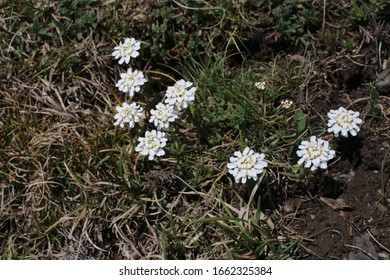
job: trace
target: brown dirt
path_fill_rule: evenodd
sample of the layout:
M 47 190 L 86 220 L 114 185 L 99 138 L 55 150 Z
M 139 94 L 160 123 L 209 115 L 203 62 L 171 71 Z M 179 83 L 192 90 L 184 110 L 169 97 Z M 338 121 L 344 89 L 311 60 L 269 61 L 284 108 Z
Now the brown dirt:
M 286 199 L 272 198 L 272 205 L 280 204 L 281 223 L 290 235 L 302 240 L 299 245 L 296 258 L 301 259 L 347 259 L 355 236 L 364 236 L 370 239 L 381 259 L 390 259 L 390 135 L 390 98 L 388 94 L 379 94 L 376 98 L 369 86 L 381 71 L 378 56 L 379 52 L 378 47 L 379 42 L 385 46 L 390 45 L 390 38 L 381 34 L 388 34 L 390 27 L 386 21 L 381 30 L 374 30 L 367 21 L 363 26 L 352 26 L 345 36 L 358 43 L 358 48 L 352 52 L 348 52 L 336 44 L 332 45 L 323 44 L 313 36 L 310 51 L 314 70 L 307 79 L 307 84 L 295 98 L 295 102 L 306 114 L 310 129 L 314 127 L 326 127 L 326 115 L 329 110 L 343 107 L 360 112 L 363 122 L 358 136 L 336 141 L 328 133 L 324 134 L 338 154 L 338 158 L 329 167 L 328 171 L 321 173 L 322 181 L 309 187 L 301 185 L 290 186 L 285 195 Z M 342 209 L 330 206 L 323 202 L 335 200 L 342 201 L 346 207 Z M 341 18 L 328 18 L 330 35 Z M 291 56 L 302 53 L 302 50 L 285 49 L 284 52 Z M 264 57 L 265 44 L 254 57 L 257 58 Z M 382 48 L 381 60 L 388 58 L 389 54 Z
M 298 253 L 298 257 L 304 259 L 348 259 L 348 253 L 352 250 L 351 246 L 354 236 L 371 236 L 370 240 L 374 245 L 377 253 L 380 253 L 379 258 L 385 259 L 389 258 L 390 238 L 390 215 L 389 202 L 386 206 L 383 191 L 388 194 L 390 190 L 390 161 L 388 156 L 390 141 L 390 123 L 384 112 L 381 117 L 373 117 L 369 98 L 370 94 L 366 88 L 360 86 L 356 89 L 346 88 L 325 93 L 318 94 L 313 100 L 307 114 L 312 123 L 321 123 L 321 126 L 326 126 L 325 120 L 319 116 L 326 116 L 327 111 L 343 106 L 361 112 L 364 121 L 359 136 L 340 140 L 333 144 L 341 158 L 330 166 L 327 174 L 323 174 L 323 181 L 310 194 L 303 197 L 294 196 L 286 201 L 287 205 L 293 206 L 294 212 L 286 216 L 288 222 L 286 227 L 302 239 Z M 324 198 L 341 200 L 348 206 L 344 209 L 335 209 L 323 202 Z M 379 96 L 378 101 L 378 114 L 384 108 L 389 108 L 390 102 L 386 96 Z M 373 77 L 364 77 L 371 80 Z M 353 72 L 348 74 L 354 76 Z

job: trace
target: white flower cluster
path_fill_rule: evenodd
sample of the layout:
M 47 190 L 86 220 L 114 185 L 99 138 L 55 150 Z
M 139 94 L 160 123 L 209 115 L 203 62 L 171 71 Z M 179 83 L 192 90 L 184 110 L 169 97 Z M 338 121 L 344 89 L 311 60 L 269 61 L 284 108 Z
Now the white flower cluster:
M 139 144 L 136 146 L 135 151 L 140 152 L 141 155 L 148 155 L 148 160 L 153 160 L 155 156 L 161 156 L 165 154 L 165 152 L 163 149 L 166 145 L 167 139 L 164 132 L 153 130 L 151 131 L 146 131 L 145 136 L 146 137 L 139 137 L 138 142 L 139 140 Z
M 127 72 L 120 74 L 121 79 L 116 83 L 116 87 L 121 91 L 125 93 L 129 93 L 130 97 L 132 98 L 135 92 L 139 92 L 142 85 L 148 81 L 144 77 L 143 72 L 138 70 L 133 70 L 130 66 Z M 115 47 L 112 55 L 115 59 L 119 59 L 119 65 L 124 63 L 129 64 L 131 58 L 136 58 L 139 54 L 138 50 L 140 49 L 140 41 L 138 41 L 133 38 L 127 38 L 124 42 L 120 42 L 119 46 Z
M 117 106 L 116 108 L 117 114 L 113 117 L 117 120 L 116 121 L 113 125 L 118 125 L 123 128 L 125 123 L 129 123 L 130 128 L 133 128 L 136 122 L 140 122 L 139 121 L 142 116 L 143 110 L 138 104 L 134 103 L 129 104 L 125 102 L 121 106 Z
M 157 104 L 155 109 L 151 109 L 149 122 L 153 124 L 157 128 L 151 131 L 146 131 L 144 137 L 138 137 L 139 144 L 134 149 L 142 155 L 148 155 L 148 159 L 152 160 L 157 156 L 161 156 L 165 154 L 164 148 L 167 142 L 166 134 L 160 131 L 161 129 L 168 128 L 170 123 L 174 122 L 178 116 L 178 112 L 192 104 L 195 98 L 196 87 L 192 87 L 193 83 L 183 80 L 179 80 L 174 85 L 167 88 L 166 95 L 164 101 Z M 143 72 L 138 70 L 134 70 L 130 67 L 126 72 L 120 74 L 121 79 L 116 83 L 116 87 L 122 92 L 129 93 L 131 99 L 134 97 L 134 93 L 139 92 L 141 88 L 147 81 L 144 76 Z M 113 117 L 116 121 L 113 123 L 123 128 L 125 123 L 129 124 L 130 128 L 134 127 L 136 122 L 139 122 L 143 114 L 143 109 L 137 103 L 129 103 L 124 102 L 121 106 L 116 107 L 117 114 Z M 115 59 L 119 59 L 119 64 L 125 63 L 129 63 L 131 58 L 139 56 L 140 42 L 132 38 L 127 38 L 124 42 L 115 47 L 112 54 Z
M 115 120 L 114 125 L 118 125 L 123 128 L 125 123 L 129 124 L 130 128 L 134 127 L 135 123 L 139 122 L 142 117 L 144 109 L 139 105 L 135 103 L 130 103 L 124 102 L 121 106 L 117 106 L 116 109 L 117 113 L 114 117 Z M 129 94 L 131 98 L 133 97 L 135 92 L 139 92 L 142 85 L 147 81 L 141 71 L 135 70 L 133 71 L 131 67 L 126 72 L 120 74 L 121 79 L 116 83 L 116 87 L 121 91 Z M 119 59 L 119 64 L 125 63 L 128 64 L 131 58 L 136 58 L 139 54 L 138 50 L 140 49 L 140 42 L 132 38 L 127 38 L 124 42 L 115 47 L 112 55 L 115 59 Z
M 112 54 L 115 58 L 116 59 L 120 59 L 118 63 L 121 64 L 124 62 L 127 64 L 129 64 L 131 57 L 136 58 L 139 54 L 138 50 L 140 49 L 140 42 L 136 40 L 133 38 L 127 38 L 123 43 L 121 42 L 118 47 L 117 45 L 114 49 L 114 51 Z
M 195 91 L 198 89 L 195 87 L 190 87 L 194 84 L 193 83 L 183 80 L 183 79 L 178 81 L 173 85 L 175 86 L 169 86 L 167 89 L 165 98 L 164 102 L 170 105 L 174 105 L 175 110 L 179 111 L 183 109 L 183 108 L 187 108 L 189 104 L 192 104 L 195 98 Z
M 151 115 L 149 122 L 154 124 L 158 130 L 162 129 L 163 128 L 168 128 L 170 122 L 174 122 L 177 117 L 178 117 L 178 113 L 175 111 L 173 106 L 164 104 L 160 102 L 156 106 L 156 110 L 153 109 L 150 111 Z
M 256 88 L 258 88 L 260 90 L 265 90 L 266 88 L 266 84 L 263 80 L 262 82 L 256 82 L 255 84 Z
M 335 151 L 330 149 L 329 142 L 325 140 L 319 139 L 315 136 L 311 136 L 309 141 L 302 141 L 298 148 L 297 154 L 300 158 L 298 164 L 304 164 L 305 168 L 309 168 L 313 171 L 319 169 L 317 168 L 326 169 L 328 161 L 334 157 Z
M 314 136 L 312 136 L 309 141 L 302 141 L 296 154 L 300 157 L 298 164 L 305 164 L 304 166 L 311 169 L 313 171 L 319 168 L 323 169 L 327 169 L 327 162 L 335 156 L 335 151 L 330 149 L 328 141 L 318 139 Z M 359 118 L 359 112 L 348 110 L 343 107 L 340 107 L 336 110 L 330 110 L 327 115 L 329 119 L 327 124 L 329 133 L 333 133 L 335 137 L 339 137 L 340 132 L 343 137 L 348 137 L 348 133 L 355 137 L 360 130 L 358 125 L 362 123 L 362 119 Z
M 335 110 L 331 110 L 327 115 L 329 119 L 327 124 L 329 133 L 334 133 L 334 137 L 339 137 L 339 133 L 341 132 L 341 136 L 348 137 L 348 131 L 352 136 L 356 136 L 361 129 L 357 126 L 363 122 L 359 117 L 359 112 L 357 112 L 340 107 L 339 109 Z
M 284 99 L 286 100 L 282 100 L 281 103 L 281 107 L 284 109 L 288 109 L 292 107 L 293 105 L 293 101 L 288 99 Z
M 247 179 L 252 179 L 257 180 L 257 175 L 263 173 L 264 169 L 268 165 L 266 161 L 264 161 L 265 155 L 263 154 L 256 153 L 247 146 L 242 152 L 238 151 L 234 152 L 234 155 L 230 159 L 230 163 L 227 164 L 228 172 L 234 176 L 236 183 L 246 183 Z
M 140 86 L 142 86 L 147 81 L 144 77 L 143 72 L 136 70 L 133 71 L 130 67 L 125 73 L 121 73 L 120 75 L 121 79 L 116 83 L 116 87 L 118 87 L 120 91 L 124 92 L 125 93 L 129 93 L 130 97 L 133 97 L 135 92 L 139 92 L 140 90 Z

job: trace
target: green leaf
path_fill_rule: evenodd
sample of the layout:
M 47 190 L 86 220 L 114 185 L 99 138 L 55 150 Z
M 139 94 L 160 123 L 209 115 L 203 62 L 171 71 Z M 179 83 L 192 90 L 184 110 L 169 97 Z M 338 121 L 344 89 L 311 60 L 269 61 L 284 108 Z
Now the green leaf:
M 301 165 L 299 164 L 294 164 L 293 166 L 292 164 L 292 169 L 293 173 L 298 173 Z
M 296 123 L 296 127 L 298 134 L 302 133 L 305 130 L 306 126 L 306 121 L 305 116 L 302 110 L 300 109 L 299 109 L 295 112 L 294 119 Z
M 221 34 L 221 30 L 219 28 L 215 27 L 214 29 L 213 27 L 213 35 L 215 36 L 219 36 Z

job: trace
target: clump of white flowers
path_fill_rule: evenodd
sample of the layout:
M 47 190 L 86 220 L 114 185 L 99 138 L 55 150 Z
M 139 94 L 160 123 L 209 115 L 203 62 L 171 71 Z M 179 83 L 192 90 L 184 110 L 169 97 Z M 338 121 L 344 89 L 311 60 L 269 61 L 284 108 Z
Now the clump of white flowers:
M 339 137 L 339 133 L 341 132 L 341 136 L 348 137 L 348 133 L 355 137 L 360 130 L 361 129 L 357 126 L 363 122 L 359 117 L 359 112 L 357 112 L 340 107 L 339 109 L 335 110 L 331 110 L 327 115 L 329 119 L 327 124 L 328 128 L 328 132 L 333 133 L 335 137 Z
M 126 38 L 124 42 L 119 44 L 119 46 L 114 47 L 114 51 L 111 55 L 116 59 L 120 59 L 118 63 L 121 64 L 124 62 L 127 64 L 129 64 L 131 58 L 136 58 L 139 54 L 138 50 L 140 49 L 140 42 L 136 40 L 133 38 Z
M 265 90 L 266 88 L 266 84 L 263 80 L 262 82 L 256 82 L 255 84 L 256 88 L 258 88 L 260 90 Z
M 263 173 L 264 169 L 269 164 L 264 160 L 265 156 L 263 153 L 259 154 L 254 152 L 253 150 L 247 147 L 242 152 L 238 151 L 234 152 L 234 155 L 230 159 L 230 163 L 227 164 L 228 172 L 234 176 L 236 183 L 241 182 L 242 183 L 246 183 L 247 179 L 252 179 L 257 180 L 257 175 Z
M 129 104 L 125 102 L 121 106 L 117 106 L 116 109 L 117 113 L 114 117 L 115 121 L 114 125 L 119 125 L 120 127 L 124 127 L 124 124 L 127 123 L 129 124 L 130 128 L 133 128 L 136 122 L 140 122 L 139 121 L 142 116 L 143 110 L 138 104 L 134 103 Z
M 288 109 L 292 107 L 293 105 L 293 101 L 288 99 L 284 99 L 286 100 L 282 100 L 281 103 L 281 107 L 285 109 Z
M 327 162 L 333 158 L 335 154 L 334 150 L 330 149 L 328 141 L 320 139 L 315 136 L 311 136 L 309 141 L 302 141 L 298 148 L 297 154 L 300 158 L 297 164 L 305 164 L 304 167 L 309 168 L 313 171 L 319 169 L 317 168 L 326 169 L 327 167 Z
M 153 109 L 150 111 L 151 115 L 149 122 L 154 124 L 159 131 L 163 128 L 168 128 L 170 122 L 174 122 L 177 117 L 178 117 L 178 113 L 174 110 L 173 106 L 165 104 L 161 102 L 156 105 L 156 109 L 155 110 Z
M 135 92 L 139 92 L 140 90 L 140 86 L 142 86 L 147 81 L 144 77 L 143 72 L 136 70 L 133 71 L 130 67 L 125 73 L 121 73 L 120 75 L 121 79 L 116 83 L 116 87 L 118 87 L 120 91 L 127 93 L 129 93 L 130 97 L 133 97 Z
M 166 134 L 160 131 L 161 129 L 168 128 L 170 123 L 174 122 L 179 117 L 179 111 L 193 103 L 195 96 L 196 87 L 192 87 L 193 83 L 183 80 L 179 80 L 172 86 L 168 86 L 164 101 L 157 104 L 155 109 L 150 110 L 150 117 L 149 122 L 154 124 L 155 130 L 145 132 L 145 136 L 138 138 L 139 143 L 134 150 L 142 155 L 148 155 L 148 159 L 152 160 L 157 156 L 161 156 L 165 154 L 164 148 L 167 142 Z M 120 74 L 120 78 L 115 85 L 119 90 L 125 93 L 129 93 L 131 100 L 135 93 L 140 91 L 142 86 L 147 82 L 142 71 L 133 70 L 130 66 L 126 72 Z M 136 103 L 124 103 L 120 106 L 115 107 L 117 112 L 114 117 L 115 121 L 114 124 L 124 128 L 125 123 L 128 123 L 131 129 L 143 116 L 143 109 Z M 113 49 L 112 55 L 115 59 L 119 59 L 119 64 L 129 64 L 131 59 L 139 56 L 139 51 L 141 42 L 132 38 L 128 38 Z
M 181 79 L 174 84 L 174 86 L 169 86 L 167 89 L 165 98 L 164 102 L 170 105 L 174 105 L 175 110 L 179 111 L 183 109 L 183 108 L 187 108 L 189 104 L 192 104 L 195 98 L 195 91 L 198 89 L 195 87 L 191 87 L 194 83 Z
M 148 155 L 148 160 L 153 160 L 155 156 L 161 156 L 165 154 L 165 152 L 163 149 L 166 145 L 167 139 L 164 132 L 153 130 L 151 131 L 146 131 L 145 136 L 146 137 L 139 137 L 138 142 L 139 140 L 139 144 L 136 146 L 135 151 L 140 152 L 141 155 Z

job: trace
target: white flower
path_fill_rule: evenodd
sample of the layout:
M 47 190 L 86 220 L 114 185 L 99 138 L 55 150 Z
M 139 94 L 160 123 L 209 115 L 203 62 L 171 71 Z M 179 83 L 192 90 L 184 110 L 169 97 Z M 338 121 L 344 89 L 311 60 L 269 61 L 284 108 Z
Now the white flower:
M 126 73 L 121 73 L 120 75 L 121 79 L 116 83 L 116 87 L 118 87 L 120 91 L 127 93 L 128 92 L 132 98 L 134 96 L 134 92 L 139 92 L 140 90 L 140 86 L 142 86 L 147 81 L 144 77 L 143 72 L 134 69 L 134 73 L 130 67 Z
M 312 171 L 316 170 L 319 166 L 322 170 L 327 168 L 327 162 L 334 157 L 336 151 L 329 149 L 329 142 L 325 140 L 319 139 L 315 136 L 311 136 L 309 141 L 302 141 L 298 148 L 297 154 L 300 158 L 298 164 L 305 163 L 305 168 L 311 168 Z
M 256 153 L 247 146 L 242 153 L 240 151 L 236 151 L 232 157 L 230 157 L 230 163 L 227 164 L 228 172 L 234 176 L 236 183 L 240 182 L 245 183 L 247 180 L 247 178 L 257 180 L 257 175 L 263 172 L 265 167 L 268 165 L 266 161 L 264 161 L 265 155 L 263 154 Z
M 114 51 L 111 55 L 115 57 L 115 59 L 121 58 L 120 59 L 118 63 L 121 64 L 124 62 L 127 64 L 130 62 L 131 57 L 136 58 L 139 54 L 138 50 L 140 49 L 140 41 L 138 41 L 133 38 L 126 38 L 123 44 L 122 41 L 118 46 L 114 47 Z
M 259 90 L 265 90 L 266 89 L 265 85 L 267 84 L 263 81 L 264 82 L 256 82 L 255 85 Z
M 114 117 L 116 120 L 114 124 L 114 125 L 118 125 L 123 128 L 125 123 L 129 123 L 130 128 L 134 127 L 135 123 L 139 121 L 142 115 L 143 109 L 137 104 L 133 103 L 129 104 L 125 102 L 121 106 L 117 106 L 116 109 L 117 113 Z
M 285 109 L 287 109 L 291 108 L 292 105 L 293 107 L 293 102 L 292 100 L 284 99 L 286 100 L 282 100 L 281 103 L 281 107 Z
M 169 105 L 166 105 L 161 102 L 156 105 L 156 110 L 153 109 L 149 112 L 151 112 L 151 116 L 149 122 L 154 124 L 158 130 L 162 129 L 163 128 L 168 128 L 170 122 L 174 122 L 178 115 L 173 106 Z
M 328 132 L 332 133 L 338 138 L 340 131 L 342 136 L 348 137 L 348 131 L 352 136 L 356 136 L 360 129 L 357 125 L 362 123 L 362 121 L 359 117 L 359 112 L 357 112 L 340 107 L 339 109 L 335 110 L 331 110 L 327 115 L 329 119 L 327 124 L 328 128 Z
M 187 81 L 181 80 L 177 81 L 174 86 L 172 86 L 168 87 L 166 93 L 165 100 L 164 102 L 175 107 L 175 110 L 179 111 L 184 108 L 187 108 L 189 104 L 193 103 L 193 102 L 195 98 L 195 91 L 198 89 L 195 87 L 190 87 L 194 84 L 192 83 Z
M 154 130 L 150 131 L 145 132 L 145 137 L 139 137 L 138 142 L 139 140 L 139 144 L 136 146 L 135 151 L 140 152 L 141 155 L 149 155 L 148 159 L 153 160 L 155 156 L 161 156 L 165 154 L 165 152 L 162 148 L 166 146 L 167 138 L 165 138 L 165 133 L 160 131 Z

